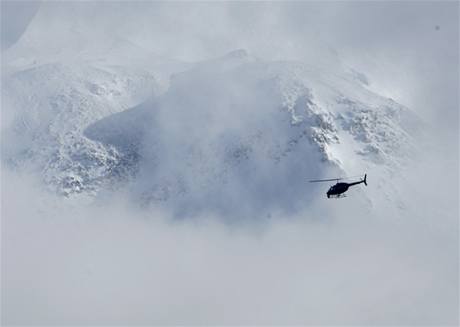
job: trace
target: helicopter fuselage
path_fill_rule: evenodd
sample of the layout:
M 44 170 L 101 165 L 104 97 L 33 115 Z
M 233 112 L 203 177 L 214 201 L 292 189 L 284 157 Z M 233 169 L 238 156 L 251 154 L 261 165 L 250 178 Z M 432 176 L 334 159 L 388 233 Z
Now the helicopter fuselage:
M 328 198 L 331 196 L 335 195 L 339 195 L 347 191 L 349 187 L 349 185 L 350 184 L 341 182 L 342 183 L 336 183 L 335 185 L 331 186 L 327 192 L 327 196 Z
M 367 186 L 367 174 L 365 174 L 363 179 L 359 181 L 350 183 L 340 182 L 337 181 L 339 180 L 344 178 L 328 179 L 322 179 L 310 180 L 311 183 L 322 182 L 326 182 L 336 180 L 336 184 L 331 186 L 327 192 L 327 194 L 326 192 L 328 198 L 333 197 L 341 197 L 340 195 L 348 190 L 350 186 L 351 186 L 363 183 Z
M 365 183 L 367 186 L 366 179 L 363 180 L 358 182 L 348 183 L 341 182 L 334 185 L 330 187 L 330 188 L 327 192 L 327 197 L 329 198 L 332 196 L 338 196 L 343 193 L 347 191 L 349 187 L 355 185 L 363 183 Z

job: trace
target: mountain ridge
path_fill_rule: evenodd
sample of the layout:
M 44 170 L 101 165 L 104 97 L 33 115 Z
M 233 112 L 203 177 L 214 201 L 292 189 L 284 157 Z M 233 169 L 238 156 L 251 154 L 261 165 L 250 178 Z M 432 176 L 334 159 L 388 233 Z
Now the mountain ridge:
M 34 51 L 27 55 L 27 41 L 33 33 L 27 31 L 19 43 L 8 50 L 2 93 L 11 113 L 8 126 L 2 129 L 3 139 L 16 140 L 10 143 L 2 142 L 2 157 L 12 167 L 38 173 L 50 190 L 71 197 L 84 193 L 94 198 L 107 189 L 128 189 L 134 197 L 149 205 L 159 203 L 197 210 L 208 201 L 210 209 L 230 212 L 239 205 L 230 201 L 238 193 L 247 194 L 247 214 L 254 214 L 258 211 L 292 210 L 311 201 L 315 196 L 299 176 L 339 175 L 370 171 L 381 181 L 406 165 L 417 150 L 414 140 L 422 123 L 409 109 L 368 89 L 369 81 L 365 74 L 343 66 L 318 64 L 298 61 L 271 61 L 253 56 L 246 49 L 237 49 L 221 56 L 194 63 L 185 63 L 156 56 L 119 37 L 108 39 L 92 47 L 76 44 L 72 47 L 55 52 L 55 48 Z M 275 208 L 262 210 L 260 206 L 268 200 Z

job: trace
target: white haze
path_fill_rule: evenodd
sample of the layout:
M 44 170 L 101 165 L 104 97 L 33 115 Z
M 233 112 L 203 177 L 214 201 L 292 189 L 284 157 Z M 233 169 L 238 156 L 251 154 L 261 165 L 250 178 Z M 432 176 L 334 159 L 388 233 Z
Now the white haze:
M 275 215 L 262 221 L 229 225 L 213 216 L 196 217 L 192 220 L 175 221 L 169 213 L 153 209 L 147 212 L 137 209 L 117 198 L 88 207 L 61 205 L 58 199 L 39 192 L 27 178 L 6 173 L 2 180 L 3 253 L 2 266 L 3 308 L 5 323 L 32 325 L 97 324 L 321 324 L 451 325 L 457 320 L 458 286 L 457 212 L 454 205 L 456 198 L 452 194 L 443 200 L 437 190 L 424 193 L 425 201 L 411 202 L 411 188 L 421 186 L 418 176 L 411 176 L 413 184 L 406 187 L 410 208 L 400 212 L 376 203 L 372 211 L 355 206 L 352 198 L 332 205 L 324 199 L 298 215 L 289 217 Z M 454 188 L 425 175 L 424 183 L 456 193 Z
M 392 180 L 404 194 L 405 208 L 395 208 L 383 200 L 374 201 L 371 207 L 361 205 L 361 192 L 352 189 L 350 198 L 333 201 L 326 200 L 322 187 L 317 188 L 319 194 L 308 207 L 290 215 L 279 213 L 231 224 L 228 219 L 205 213 L 188 219 L 177 220 L 169 209 L 141 209 L 122 193 L 110 194 L 89 205 L 65 200 L 44 192 L 38 178 L 2 168 L 1 193 L 2 243 L 2 325 L 118 325 L 215 324 L 414 325 L 458 325 L 458 266 L 459 262 L 458 235 L 458 78 L 452 72 L 458 69 L 458 14 L 449 14 L 459 6 L 455 3 L 370 3 L 366 4 L 328 3 L 234 3 L 230 4 L 138 3 L 83 3 L 73 5 L 87 18 L 83 25 L 94 32 L 95 40 L 105 33 L 118 33 L 163 55 L 190 61 L 210 58 L 242 46 L 261 57 L 273 59 L 309 58 L 313 60 L 338 60 L 332 51 L 324 53 L 325 43 L 333 43 L 337 51 L 364 57 L 362 70 L 380 73 L 372 80 L 396 99 L 398 95 L 413 109 L 428 120 L 427 131 L 431 143 L 404 176 Z M 409 51 L 407 56 L 419 58 L 408 67 L 399 65 L 401 48 L 412 42 L 425 17 L 432 17 L 427 28 L 432 33 L 448 33 L 437 41 L 443 46 L 427 50 L 428 57 Z M 385 25 L 389 20 L 398 22 L 388 31 L 367 30 L 359 37 L 361 29 L 343 17 L 358 19 L 365 14 L 365 22 Z M 407 14 L 409 6 L 418 23 L 404 31 L 405 19 L 390 19 L 399 7 Z M 389 69 L 387 75 L 365 58 L 377 50 Z M 444 59 L 445 52 L 453 51 L 453 59 L 436 67 L 424 65 L 428 58 Z M 57 15 L 70 16 L 65 3 L 55 7 Z M 430 35 L 411 48 L 418 53 L 430 40 Z M 390 80 L 403 91 L 392 93 Z M 449 86 L 439 91 L 428 92 L 440 84 Z M 405 79 L 394 75 L 396 67 L 404 73 Z M 49 20 L 54 29 L 63 22 Z M 422 78 L 432 73 L 433 82 Z M 372 189 L 372 174 L 369 174 L 369 189 Z M 440 24 L 438 17 L 451 18 Z M 446 106 L 433 108 L 435 102 Z M 331 24 L 322 24 L 324 16 Z M 442 26 L 435 32 L 433 24 Z

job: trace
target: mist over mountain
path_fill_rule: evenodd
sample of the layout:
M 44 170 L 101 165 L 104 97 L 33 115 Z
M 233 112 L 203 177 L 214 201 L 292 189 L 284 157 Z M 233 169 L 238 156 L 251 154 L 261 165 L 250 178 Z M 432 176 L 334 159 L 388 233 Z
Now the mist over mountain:
M 385 324 L 458 324 L 458 121 L 458 93 L 450 91 L 458 82 L 449 66 L 459 54 L 454 48 L 458 15 L 451 18 L 449 5 L 406 4 L 298 3 L 131 3 L 45 3 L 18 6 L 2 5 L 12 16 L 24 17 L 2 29 L 2 40 L 14 43 L 2 48 L 2 311 L 5 324 Z M 330 185 L 307 183 L 311 179 L 343 177 L 345 181 L 359 181 L 367 172 L 369 184 L 351 187 L 345 199 L 329 200 L 325 194 Z M 429 28 L 421 19 L 431 14 L 430 22 L 446 19 L 441 29 L 429 30 L 416 44 L 412 37 Z M 360 18 L 369 29 L 359 43 L 355 24 L 344 24 L 345 18 Z M 401 34 L 389 42 L 388 20 L 401 27 Z M 446 66 L 425 64 L 431 58 L 446 60 Z M 415 50 L 428 44 L 443 51 L 428 49 L 423 55 Z M 405 63 L 405 55 L 414 55 L 414 66 Z M 443 82 L 449 85 L 440 92 L 435 86 Z M 419 78 L 432 72 L 432 82 Z M 401 76 L 390 73 L 400 68 Z
M 339 78 L 329 72 L 298 62 L 265 61 L 252 57 L 245 50 L 238 50 L 219 58 L 197 64 L 193 69 L 173 76 L 168 91 L 161 96 L 149 100 L 135 108 L 103 119 L 89 126 L 84 133 L 87 137 L 118 149 L 125 157 L 124 162 L 129 162 L 136 177 L 131 186 L 136 196 L 150 202 L 169 202 L 184 215 L 193 215 L 194 211 L 210 209 L 235 219 L 239 210 L 247 210 L 250 217 L 266 216 L 271 210 L 293 212 L 308 204 L 315 192 L 308 183 L 308 176 L 344 176 L 352 172 L 372 170 L 377 184 L 377 173 L 385 166 L 389 173 L 405 168 L 410 157 L 415 157 L 417 149 L 414 141 L 423 125 L 413 112 L 390 99 L 386 99 L 367 90 L 361 81 L 352 72 L 346 72 Z M 246 201 L 244 208 L 240 206 L 242 194 Z

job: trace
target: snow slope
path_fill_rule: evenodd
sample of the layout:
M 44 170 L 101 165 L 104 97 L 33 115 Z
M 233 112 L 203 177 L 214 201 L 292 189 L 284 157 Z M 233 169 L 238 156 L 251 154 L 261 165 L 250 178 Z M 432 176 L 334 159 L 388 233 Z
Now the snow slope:
M 131 165 L 136 176 L 130 186 L 135 198 L 140 198 L 146 203 L 165 203 L 173 206 L 178 215 L 188 215 L 205 210 L 216 211 L 220 214 L 267 215 L 274 211 L 293 212 L 306 205 L 316 197 L 318 191 L 306 182 L 309 178 L 340 176 L 372 171 L 373 183 L 390 176 L 395 170 L 404 168 L 416 151 L 414 140 L 420 121 L 411 111 L 395 102 L 367 90 L 364 83 L 351 72 L 333 73 L 298 62 L 268 62 L 251 57 L 245 50 L 237 50 L 223 57 L 196 64 L 192 69 L 173 76 L 170 87 L 165 94 L 149 100 L 135 108 L 106 118 L 88 127 L 84 134 L 91 139 L 116 148 L 128 158 L 137 158 Z M 391 200 L 398 198 L 394 189 L 378 190 Z M 246 199 L 245 205 L 240 204 L 242 198 Z
M 220 57 L 194 63 L 184 63 L 156 55 L 114 33 L 91 30 L 85 22 L 62 8 L 44 4 L 17 43 L 5 51 L 2 63 L 2 159 L 9 167 L 37 174 L 52 191 L 68 196 L 83 195 L 92 198 L 107 190 L 125 189 L 140 203 L 171 206 L 180 215 L 208 210 L 226 214 L 267 215 L 274 211 L 294 212 L 319 197 L 323 197 L 328 185 L 310 185 L 307 180 L 313 178 L 368 174 L 373 187 L 366 192 L 370 198 L 381 196 L 390 201 L 398 201 L 398 189 L 386 180 L 409 164 L 417 151 L 413 138 L 418 136 L 421 122 L 410 110 L 389 99 L 372 92 L 366 75 L 344 65 L 337 56 L 328 57 L 332 62 L 271 61 L 251 56 L 245 49 L 236 50 Z M 62 9 L 67 19 L 49 22 L 54 10 Z M 241 197 L 249 200 L 241 206 Z

